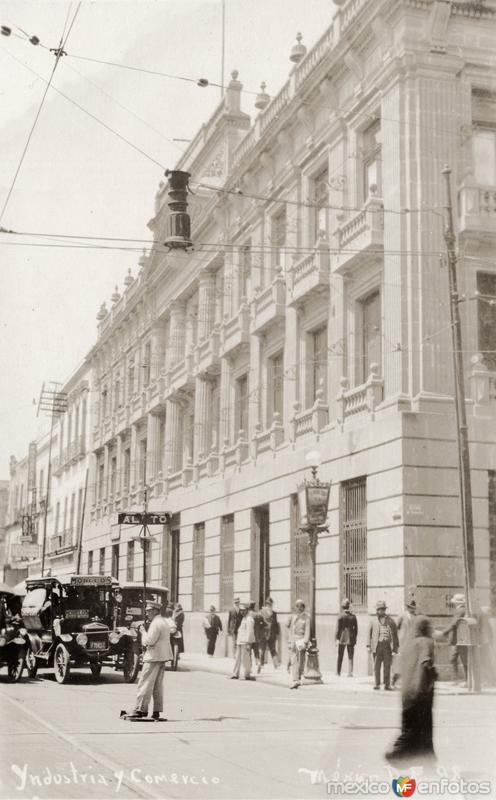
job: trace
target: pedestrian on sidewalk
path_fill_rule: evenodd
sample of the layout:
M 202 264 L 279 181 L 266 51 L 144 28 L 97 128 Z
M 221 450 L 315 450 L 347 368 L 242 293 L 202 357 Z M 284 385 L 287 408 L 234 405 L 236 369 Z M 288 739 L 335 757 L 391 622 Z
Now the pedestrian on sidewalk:
M 219 616 L 216 613 L 215 606 L 211 605 L 209 611 L 206 615 L 203 621 L 203 625 L 207 640 L 207 653 L 209 657 L 213 657 L 215 652 L 216 642 L 218 635 L 222 630 L 222 623 Z
M 451 604 L 454 608 L 454 610 L 450 624 L 440 634 L 448 638 L 448 642 L 451 646 L 451 650 L 450 663 L 452 667 L 454 679 L 455 683 L 459 681 L 459 660 L 463 668 L 464 678 L 461 685 L 466 685 L 467 680 L 468 652 L 468 646 L 458 644 L 458 627 L 462 619 L 466 614 L 466 606 L 465 595 L 458 593 L 451 598 Z
M 400 673 L 401 653 L 409 638 L 414 635 L 417 609 L 415 599 L 411 598 L 407 600 L 404 613 L 400 615 L 397 621 L 397 625 L 399 644 L 399 653 L 393 659 L 393 672 L 392 685 L 395 686 L 400 677 Z
M 173 620 L 177 631 L 173 635 L 174 643 L 178 651 L 178 661 L 181 654 L 185 653 L 183 630 L 185 616 L 181 603 L 176 603 L 173 615 Z
M 277 652 L 277 642 L 280 631 L 280 628 L 276 613 L 273 607 L 273 599 L 268 597 L 265 604 L 261 609 L 261 613 L 264 624 L 263 637 L 260 646 L 260 667 L 265 664 L 267 648 L 269 651 L 275 668 L 279 668 L 280 662 Z
M 479 624 L 480 650 L 481 680 L 483 685 L 490 686 L 495 686 L 496 672 L 493 645 L 494 639 L 490 616 L 490 608 L 486 606 L 480 607 Z
M 406 641 L 401 653 L 402 730 L 393 747 L 385 756 L 387 760 L 394 764 L 414 758 L 425 760 L 435 760 L 433 743 L 433 722 L 432 713 L 434 694 L 434 687 L 437 674 L 434 662 L 434 644 L 430 622 L 426 616 L 419 616 L 414 619 L 413 633 Z
M 255 602 L 250 600 L 249 607 L 249 615 L 251 615 L 254 621 L 254 629 L 255 641 L 252 643 L 251 650 L 255 659 L 255 663 L 257 668 L 257 673 L 260 673 L 261 669 L 261 663 L 260 656 L 263 644 L 265 643 L 265 621 L 261 611 L 257 611 Z
M 377 690 L 380 689 L 381 677 L 381 667 L 383 664 L 383 671 L 384 689 L 388 691 L 392 690 L 390 683 L 390 679 L 392 659 L 393 654 L 397 653 L 399 648 L 399 644 L 396 624 L 391 616 L 386 613 L 387 607 L 385 601 L 378 601 L 376 604 L 376 618 L 372 620 L 370 624 L 367 648 L 371 651 L 374 661 L 374 668 L 375 684 L 373 688 Z
M 138 683 L 136 704 L 131 716 L 140 717 L 147 717 L 150 700 L 153 696 L 153 710 L 152 717 L 157 720 L 161 719 L 160 714 L 163 710 L 163 681 L 166 662 L 172 660 L 172 653 L 170 638 L 175 629 L 172 619 L 161 616 L 161 604 L 156 602 L 148 601 L 145 608 L 145 624 L 140 627 L 142 645 L 146 648 L 143 657 L 143 665 Z
M 233 601 L 233 607 L 230 609 L 228 617 L 228 635 L 232 641 L 232 653 L 234 658 L 236 657 L 237 639 L 237 634 L 243 615 L 240 606 L 240 597 L 235 597 Z
M 229 679 L 239 679 L 240 675 L 240 669 L 242 666 L 244 673 L 244 679 L 253 681 L 257 679 L 251 676 L 251 671 L 252 663 L 251 656 L 252 646 L 255 641 L 255 626 L 254 617 L 249 612 L 248 604 L 241 605 L 242 617 L 237 636 L 237 645 L 236 658 L 232 675 Z
M 290 662 L 291 678 L 290 689 L 297 689 L 301 684 L 301 678 L 304 670 L 306 650 L 310 640 L 310 616 L 305 610 L 305 603 L 299 598 L 295 604 L 295 612 L 289 619 L 287 624 L 288 630 L 288 649 L 290 653 Z
M 347 650 L 348 658 L 348 677 L 353 677 L 353 671 L 354 651 L 357 639 L 358 629 L 358 625 L 356 615 L 350 611 L 350 600 L 346 597 L 341 604 L 342 612 L 337 619 L 335 637 L 338 646 L 337 667 L 337 675 L 340 676 L 345 649 Z

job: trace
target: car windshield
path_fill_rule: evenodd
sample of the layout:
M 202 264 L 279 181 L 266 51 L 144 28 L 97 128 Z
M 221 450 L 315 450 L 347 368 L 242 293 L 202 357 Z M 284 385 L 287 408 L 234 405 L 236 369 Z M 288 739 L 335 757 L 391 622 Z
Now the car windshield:
M 89 620 L 95 618 L 103 620 L 112 615 L 111 606 L 110 591 L 109 587 L 103 586 L 64 586 L 63 603 L 65 620 L 74 619 Z
M 143 616 L 143 592 L 141 588 L 137 587 L 137 588 L 126 589 L 122 590 L 123 598 L 121 606 L 124 614 L 131 617 L 141 619 Z M 149 601 L 159 602 L 165 606 L 165 602 L 163 593 L 147 589 L 146 594 L 146 599 Z

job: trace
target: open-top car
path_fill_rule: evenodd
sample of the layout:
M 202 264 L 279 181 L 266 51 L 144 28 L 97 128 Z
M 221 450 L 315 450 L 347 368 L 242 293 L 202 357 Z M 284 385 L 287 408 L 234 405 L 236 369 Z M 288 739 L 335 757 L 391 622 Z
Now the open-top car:
M 119 635 L 119 642 L 113 645 L 113 650 L 116 654 L 118 661 L 118 665 L 122 665 L 125 680 L 130 683 L 134 682 L 138 675 L 142 661 L 143 647 L 141 643 L 140 626 L 144 623 L 143 602 L 143 586 L 129 583 L 120 584 L 115 596 L 117 602 L 116 625 L 116 631 Z M 156 585 L 146 585 L 146 601 L 153 601 L 162 604 L 162 614 L 166 612 L 168 592 L 167 587 Z M 129 648 L 130 644 L 132 648 L 132 660 L 129 656 Z M 177 655 L 175 663 L 177 668 Z
M 26 632 L 23 628 L 20 615 L 21 599 L 15 595 L 12 589 L 3 584 L 0 587 L 0 666 L 7 665 L 8 680 L 16 682 L 21 678 L 29 648 L 29 643 Z
M 26 580 L 26 593 L 22 605 L 22 619 L 28 633 L 37 668 L 42 667 L 53 668 L 56 681 L 64 684 L 69 677 L 71 664 L 77 667 L 88 665 L 94 677 L 98 677 L 104 664 L 112 665 L 114 661 L 111 656 L 112 640 L 118 638 L 114 629 L 115 611 L 114 582 L 110 576 L 74 575 L 66 578 L 46 577 Z

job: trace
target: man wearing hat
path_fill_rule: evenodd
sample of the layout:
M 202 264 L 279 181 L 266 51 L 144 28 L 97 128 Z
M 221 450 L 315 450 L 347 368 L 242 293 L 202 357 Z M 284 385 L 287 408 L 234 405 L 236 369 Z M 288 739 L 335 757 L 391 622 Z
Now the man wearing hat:
M 142 625 L 140 629 L 142 643 L 146 648 L 143 658 L 143 665 L 138 685 L 136 704 L 131 716 L 140 717 L 147 717 L 149 702 L 153 698 L 153 719 L 161 720 L 160 714 L 163 710 L 163 680 L 166 661 L 172 660 L 172 650 L 170 642 L 171 633 L 175 632 L 176 628 L 171 618 L 167 619 L 160 615 L 161 604 L 153 601 L 148 601 L 145 608 L 146 621 L 149 621 L 149 626 Z
M 370 624 L 367 648 L 371 651 L 374 661 L 374 672 L 375 682 L 374 689 L 380 689 L 381 675 L 381 665 L 384 665 L 383 669 L 384 689 L 388 691 L 392 689 L 390 682 L 390 678 L 392 659 L 393 654 L 398 653 L 399 645 L 397 627 L 392 617 L 386 614 L 387 607 L 385 601 L 378 601 L 376 604 L 376 618 L 372 620 Z
M 302 599 L 297 599 L 295 605 L 295 613 L 289 618 L 287 623 L 288 633 L 288 648 L 290 655 L 290 662 L 291 680 L 290 689 L 297 689 L 301 684 L 301 677 L 304 671 L 306 651 L 310 640 L 310 616 L 305 610 L 305 604 Z
M 398 617 L 397 625 L 400 648 L 401 653 L 404 645 L 410 637 L 414 635 L 415 623 L 415 619 L 417 611 L 416 602 L 414 598 L 410 597 L 405 604 L 405 610 L 403 614 Z M 393 661 L 393 672 L 392 685 L 395 686 L 400 676 L 400 672 L 399 655 Z
M 251 675 L 251 656 L 252 646 L 255 642 L 254 618 L 249 612 L 249 606 L 243 603 L 240 608 L 242 616 L 240 625 L 237 634 L 237 650 L 233 673 L 229 679 L 239 679 L 240 675 L 240 669 L 242 666 L 244 673 L 244 679 L 252 681 L 257 679 Z
M 236 657 L 237 641 L 237 636 L 239 628 L 243 615 L 240 606 L 240 597 L 235 597 L 233 601 L 233 607 L 230 609 L 228 617 L 228 634 L 232 639 L 233 653 L 233 657 Z
M 353 677 L 353 669 L 354 649 L 356 644 L 358 629 L 357 618 L 350 610 L 350 599 L 344 598 L 341 604 L 342 612 L 337 619 L 335 637 L 338 646 L 337 669 L 337 675 L 340 677 L 343 658 L 345 649 L 347 649 L 348 657 L 348 677 Z
M 447 628 L 442 631 L 442 635 L 447 637 L 448 643 L 451 647 L 450 665 L 452 666 L 455 682 L 458 681 L 459 673 L 458 662 L 461 661 L 464 673 L 464 680 L 467 680 L 468 649 L 467 645 L 462 645 L 458 644 L 458 627 L 461 620 L 466 614 L 466 604 L 465 595 L 458 593 L 451 598 L 451 604 L 454 608 L 454 612 L 450 623 Z

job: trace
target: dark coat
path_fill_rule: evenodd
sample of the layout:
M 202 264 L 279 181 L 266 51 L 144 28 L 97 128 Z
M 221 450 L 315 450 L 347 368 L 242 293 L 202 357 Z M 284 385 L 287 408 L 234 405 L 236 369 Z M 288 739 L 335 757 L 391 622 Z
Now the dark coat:
M 451 622 L 442 632 L 442 635 L 447 637 L 448 643 L 453 646 L 457 645 L 457 632 L 458 626 L 461 620 L 465 615 L 465 607 L 458 609 L 454 612 Z
M 271 610 L 264 606 L 260 612 L 263 618 L 265 626 L 265 637 L 267 641 L 275 641 L 280 633 L 280 628 L 276 612 Z
M 239 609 L 233 608 L 229 611 L 228 620 L 228 634 L 232 636 L 237 635 L 241 621 L 243 617 L 243 612 Z
M 356 643 L 358 631 L 358 625 L 356 616 L 352 612 L 346 611 L 338 616 L 336 624 L 335 639 L 340 642 L 342 636 L 346 630 L 348 630 L 349 636 L 348 644 L 355 645 Z

